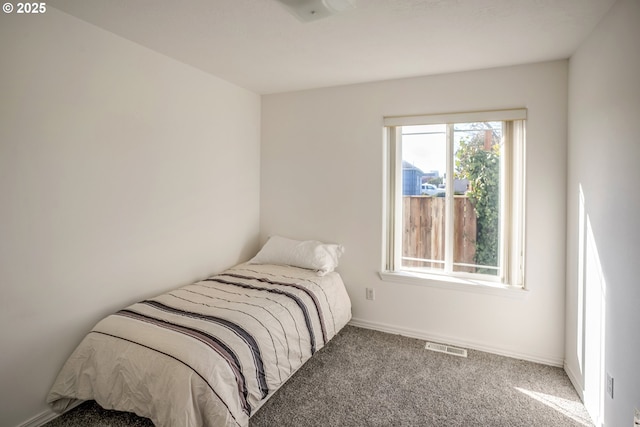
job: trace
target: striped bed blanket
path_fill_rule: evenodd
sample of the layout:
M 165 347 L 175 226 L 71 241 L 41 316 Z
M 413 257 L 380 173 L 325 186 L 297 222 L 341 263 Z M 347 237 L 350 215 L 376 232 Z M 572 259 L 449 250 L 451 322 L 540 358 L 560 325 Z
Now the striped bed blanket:
M 249 417 L 307 360 L 327 343 L 351 318 L 351 305 L 341 277 L 335 271 L 319 278 L 313 271 L 293 267 L 241 264 L 207 279 L 134 304 L 103 319 L 90 331 L 65 363 L 49 393 L 46 401 L 59 413 L 79 400 L 95 400 L 105 408 L 131 412 L 151 419 L 156 426 L 247 426 Z

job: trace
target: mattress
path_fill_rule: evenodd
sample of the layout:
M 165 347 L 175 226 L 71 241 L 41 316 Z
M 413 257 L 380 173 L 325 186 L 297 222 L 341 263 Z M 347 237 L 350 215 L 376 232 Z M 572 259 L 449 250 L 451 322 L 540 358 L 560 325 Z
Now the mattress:
M 149 418 L 158 426 L 246 426 L 251 415 L 306 361 L 326 344 L 351 319 L 351 304 L 341 277 L 335 271 L 321 277 L 312 271 L 293 267 L 270 265 L 241 264 L 212 277 L 134 304 L 104 318 L 89 332 L 65 363 L 46 398 L 54 410 L 61 412 L 80 400 L 95 400 L 104 408 L 130 412 Z

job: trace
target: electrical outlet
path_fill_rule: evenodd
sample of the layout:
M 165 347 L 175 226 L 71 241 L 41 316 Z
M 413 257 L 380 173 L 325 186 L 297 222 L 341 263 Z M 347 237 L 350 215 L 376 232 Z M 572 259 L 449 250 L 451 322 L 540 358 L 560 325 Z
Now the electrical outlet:
M 373 288 L 366 288 L 366 299 L 369 300 L 375 300 L 375 293 Z
M 640 409 L 636 408 L 635 407 L 634 420 L 634 427 L 640 427 Z
M 614 387 L 614 380 L 608 372 L 606 375 L 606 391 L 609 396 L 613 399 Z

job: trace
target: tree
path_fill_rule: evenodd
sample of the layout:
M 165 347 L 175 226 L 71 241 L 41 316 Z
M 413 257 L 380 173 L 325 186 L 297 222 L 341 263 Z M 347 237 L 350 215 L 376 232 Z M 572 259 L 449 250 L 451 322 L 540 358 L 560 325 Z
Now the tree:
M 429 178 L 427 181 L 428 184 L 435 185 L 436 187 L 442 184 L 443 182 L 443 178 L 441 177 L 432 177 L 434 178 Z
M 478 132 L 473 137 L 461 139 L 459 148 L 456 154 L 456 177 L 469 180 L 470 188 L 466 194 L 471 201 L 475 211 L 477 220 L 477 227 L 475 261 L 477 265 L 498 266 L 500 185 L 500 145 L 497 141 L 497 135 L 493 132 Z M 477 273 L 496 274 L 495 270 L 478 268 Z M 489 138 L 488 143 L 484 142 Z

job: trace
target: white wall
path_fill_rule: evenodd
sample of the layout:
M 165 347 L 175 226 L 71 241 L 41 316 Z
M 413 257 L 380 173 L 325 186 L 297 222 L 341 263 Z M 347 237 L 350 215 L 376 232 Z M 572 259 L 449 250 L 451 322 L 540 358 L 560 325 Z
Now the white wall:
M 640 283 L 637 269 L 640 252 L 640 192 L 638 186 L 640 182 L 640 3 L 636 0 L 619 0 L 570 60 L 569 91 L 568 206 L 567 248 L 566 368 L 577 387 L 584 393 L 588 409 L 608 426 L 633 426 L 633 410 L 640 407 Z M 604 314 L 602 319 L 603 337 L 598 335 L 598 306 L 589 305 L 589 301 L 601 296 Z M 610 373 L 614 379 L 614 398 L 604 397 L 604 372 Z M 598 356 L 589 351 L 589 343 L 600 340 L 603 346 L 602 370 L 597 364 Z M 583 208 L 581 213 L 579 191 L 583 194 Z
M 546 63 L 263 96 L 261 166 L 261 236 L 264 241 L 269 234 L 281 234 L 295 238 L 310 238 L 343 243 L 347 249 L 339 267 L 352 298 L 354 319 L 370 326 L 469 346 L 560 365 L 564 358 L 564 293 L 565 269 L 567 60 Z M 522 299 L 384 282 L 377 277 L 382 263 L 383 157 L 382 118 L 386 116 L 473 111 L 528 107 L 527 139 L 527 282 L 528 296 Z M 376 301 L 365 301 L 365 286 L 376 290 Z
M 105 314 L 138 300 L 190 282 L 248 258 L 257 250 L 259 218 L 260 97 L 64 14 L 49 6 L 45 16 L 0 15 L 0 226 L 0 426 L 14 426 L 46 411 L 45 397 L 61 365 L 86 332 Z

